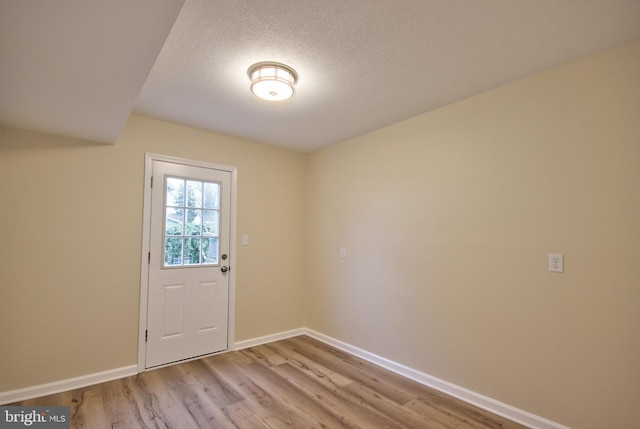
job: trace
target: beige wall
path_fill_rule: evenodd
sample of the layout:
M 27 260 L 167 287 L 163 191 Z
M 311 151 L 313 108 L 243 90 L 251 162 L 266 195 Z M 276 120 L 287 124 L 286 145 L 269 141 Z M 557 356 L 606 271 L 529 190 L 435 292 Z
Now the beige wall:
M 314 153 L 309 158 L 308 180 L 310 313 L 308 327 L 477 392 L 575 428 L 637 428 L 640 386 L 640 41 L 592 56 Z M 565 253 L 565 273 L 548 273 L 547 253 Z M 347 260 L 339 259 L 339 247 L 347 248 Z
M 250 246 L 237 246 L 237 278 L 236 341 L 303 326 L 304 240 L 303 192 L 304 156 L 296 153 L 142 117 L 132 116 L 116 145 L 103 145 L 5 128 L 0 152 L 0 273 L 1 277 L 0 322 L 3 329 L 0 359 L 0 392 L 136 364 L 137 354 L 144 152 L 159 153 L 238 167 L 238 207 L 237 232 L 250 234 Z

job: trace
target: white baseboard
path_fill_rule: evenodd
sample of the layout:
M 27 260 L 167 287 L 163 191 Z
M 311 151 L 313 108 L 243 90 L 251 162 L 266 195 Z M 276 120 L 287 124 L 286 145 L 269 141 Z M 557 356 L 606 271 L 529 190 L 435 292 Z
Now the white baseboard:
M 241 341 L 235 343 L 233 350 L 239 350 L 301 335 L 307 335 L 322 342 L 432 388 L 488 411 L 533 429 L 570 429 L 570 428 L 499 401 L 390 360 L 336 339 L 307 328 L 300 328 L 269 335 Z M 31 399 L 117 379 L 137 374 L 137 365 L 132 365 L 125 367 L 119 368 L 46 384 L 5 392 L 0 392 L 0 405 Z
M 80 388 L 137 374 L 137 365 L 132 365 L 123 367 L 64 380 L 54 382 L 5 392 L 0 392 L 0 405 L 8 404 L 29 399 L 37 398 L 70 390 Z
M 138 365 L 131 365 L 129 366 L 91 374 L 74 378 L 62 380 L 54 382 L 10 391 L 0 392 L 0 405 L 3 405 L 25 400 L 41 397 L 88 386 L 134 375 L 138 373 Z M 236 342 L 232 350 L 238 350 L 296 336 L 305 334 L 305 329 L 301 328 L 247 340 Z
M 246 340 L 240 341 L 235 343 L 234 350 L 239 350 L 260 345 L 289 338 L 296 336 L 303 335 L 307 333 L 306 328 L 300 328 L 291 330 L 269 335 Z
M 570 429 L 568 427 L 480 394 L 403 365 L 333 338 L 304 327 L 302 330 L 306 335 L 372 363 L 429 387 L 500 416 L 533 429 Z

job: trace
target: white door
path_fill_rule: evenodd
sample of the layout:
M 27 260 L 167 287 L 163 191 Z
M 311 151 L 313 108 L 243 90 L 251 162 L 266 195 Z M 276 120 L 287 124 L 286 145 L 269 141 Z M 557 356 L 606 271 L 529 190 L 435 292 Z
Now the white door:
M 231 192 L 231 173 L 226 171 L 155 160 L 152 165 L 151 214 L 147 309 L 146 355 L 146 368 L 225 350 L 228 345 L 230 220 Z

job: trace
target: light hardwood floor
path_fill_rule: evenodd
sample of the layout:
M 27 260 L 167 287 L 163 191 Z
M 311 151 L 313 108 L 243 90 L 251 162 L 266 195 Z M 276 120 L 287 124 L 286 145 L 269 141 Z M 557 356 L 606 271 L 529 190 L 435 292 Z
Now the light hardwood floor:
M 162 368 L 118 380 L 45 397 L 21 402 L 12 405 L 61 405 L 70 407 L 71 428 L 164 428 L 168 429 L 211 428 L 363 428 L 465 428 L 478 429 L 495 428 L 516 429 L 522 426 L 464 403 L 305 336 L 301 336 Z

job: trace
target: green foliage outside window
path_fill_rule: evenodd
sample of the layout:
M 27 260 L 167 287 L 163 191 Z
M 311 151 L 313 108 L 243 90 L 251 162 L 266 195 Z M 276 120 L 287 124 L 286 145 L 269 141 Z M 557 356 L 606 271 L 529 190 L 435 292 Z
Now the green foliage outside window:
M 183 255 L 181 250 L 184 244 L 184 264 L 199 264 L 206 261 L 206 255 L 208 255 L 210 243 L 208 238 L 217 236 L 216 226 L 212 223 L 206 222 L 202 226 L 202 233 L 200 230 L 200 225 L 189 223 L 185 225 L 184 237 L 181 237 L 183 232 L 180 224 L 173 225 L 168 227 L 166 233 L 167 239 L 165 242 L 165 265 L 181 265 Z M 200 244 L 202 240 L 202 251 L 205 261 L 201 261 Z

